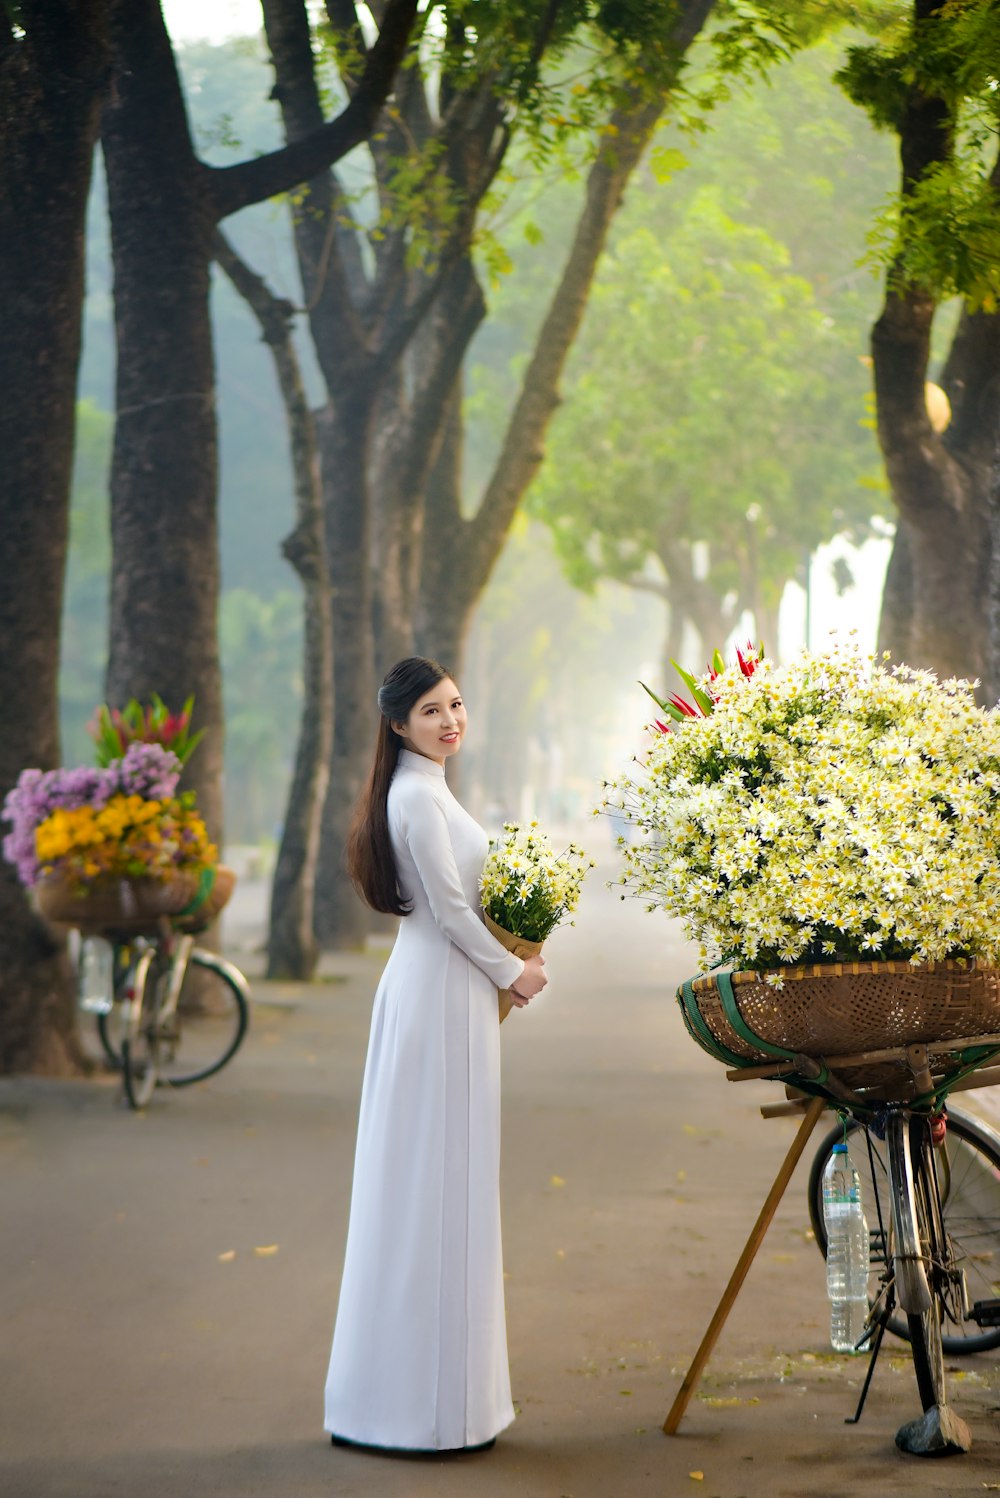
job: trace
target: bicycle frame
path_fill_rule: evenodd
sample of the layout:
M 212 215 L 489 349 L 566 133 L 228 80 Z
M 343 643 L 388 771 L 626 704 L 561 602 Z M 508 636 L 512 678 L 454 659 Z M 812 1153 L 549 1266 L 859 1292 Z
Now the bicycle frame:
M 121 1072 L 126 1100 L 133 1109 L 143 1109 L 157 1086 L 183 1087 L 214 1075 L 234 1056 L 246 1034 L 250 1010 L 248 983 L 239 969 L 216 953 L 198 948 L 195 933 L 179 931 L 166 924 L 158 932 L 123 936 L 116 946 L 114 998 L 110 1013 L 97 1014 L 98 1031 L 106 1053 Z M 187 1003 L 192 969 L 196 980 L 190 1008 Z

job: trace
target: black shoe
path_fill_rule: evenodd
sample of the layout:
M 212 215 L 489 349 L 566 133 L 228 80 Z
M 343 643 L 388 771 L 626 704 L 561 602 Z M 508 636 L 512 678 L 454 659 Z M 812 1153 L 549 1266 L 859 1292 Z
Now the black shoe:
M 429 1459 L 487 1451 L 496 1445 L 496 1436 L 483 1443 L 456 1448 L 421 1449 L 385 1447 L 356 1441 L 331 1433 L 331 1444 L 335 1447 L 342 1447 L 397 1458 L 406 1458 Z

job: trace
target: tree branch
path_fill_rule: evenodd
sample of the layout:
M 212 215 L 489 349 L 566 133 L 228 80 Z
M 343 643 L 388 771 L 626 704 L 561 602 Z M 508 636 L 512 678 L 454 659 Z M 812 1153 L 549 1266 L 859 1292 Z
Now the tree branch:
M 634 574 L 621 579 L 622 583 L 635 591 L 651 594 L 659 598 L 669 601 L 670 597 L 670 589 L 667 580 L 651 578 L 641 574 Z
M 370 54 L 358 16 L 354 0 L 326 0 L 325 8 L 329 22 L 335 33 L 346 38 L 351 49 L 366 64 Z M 359 86 L 359 81 L 342 67 L 338 67 L 339 75 L 349 96 L 353 95 Z
M 645 149 L 666 102 L 665 95 L 630 107 L 622 106 L 614 111 L 607 143 L 603 145 L 589 173 L 586 200 L 568 260 L 544 321 L 493 473 L 476 517 L 473 572 L 477 588 L 485 583 L 518 506 L 542 461 L 544 437 L 559 402 L 558 383 L 582 319 L 597 264 L 627 181 Z
M 375 357 L 381 370 L 389 370 L 403 353 L 441 293 L 443 288 L 468 250 L 475 218 L 475 207 L 464 211 L 443 250 L 433 273 L 424 279 L 424 283 L 408 305 L 400 295 L 380 320 L 380 340 L 376 347 Z
M 369 289 L 357 233 L 351 226 L 342 188 L 336 172 L 330 167 L 310 181 L 306 201 L 292 205 L 296 249 L 306 305 L 312 319 L 326 326 L 331 336 L 322 343 L 338 346 L 338 360 L 355 361 L 366 356 L 367 334 L 364 315 Z M 280 105 L 286 140 L 292 143 L 314 134 L 322 125 L 323 113 L 317 84 L 310 23 L 303 0 L 262 0 L 265 29 L 275 76 L 274 94 Z
M 283 543 L 283 553 L 304 581 L 315 582 L 325 574 L 325 562 L 321 553 L 322 537 L 319 462 L 314 422 L 307 398 L 301 368 L 291 335 L 292 321 L 297 311 L 292 303 L 273 294 L 264 279 L 247 265 L 221 231 L 216 231 L 213 247 L 215 259 L 254 314 L 272 354 L 288 422 L 297 515 L 296 526 Z
M 446 420 L 448 398 L 454 388 L 468 348 L 485 315 L 486 305 L 471 261 L 466 259 L 450 278 L 448 299 L 441 302 L 429 333 L 426 357 L 416 360 L 424 367 L 418 371 L 415 388 L 408 412 L 396 440 L 393 464 L 396 470 L 407 475 L 407 484 L 417 495 L 423 491 L 425 479 L 435 459 Z
M 223 168 L 211 168 L 215 214 L 218 221 L 240 209 L 273 196 L 309 180 L 369 137 L 380 111 L 393 86 L 397 68 L 403 56 L 417 12 L 418 0 L 390 0 L 377 42 L 370 52 L 364 73 L 356 93 L 342 113 L 312 134 L 256 159 Z

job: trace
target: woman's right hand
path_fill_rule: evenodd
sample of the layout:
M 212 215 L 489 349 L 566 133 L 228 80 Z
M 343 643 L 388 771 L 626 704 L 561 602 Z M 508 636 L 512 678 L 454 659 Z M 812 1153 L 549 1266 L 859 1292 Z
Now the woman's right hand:
M 526 1000 L 538 994 L 547 983 L 544 960 L 540 954 L 534 954 L 524 959 L 524 966 L 521 974 L 513 986 L 517 993 L 512 994 L 516 1004 L 518 993 L 522 999 Z

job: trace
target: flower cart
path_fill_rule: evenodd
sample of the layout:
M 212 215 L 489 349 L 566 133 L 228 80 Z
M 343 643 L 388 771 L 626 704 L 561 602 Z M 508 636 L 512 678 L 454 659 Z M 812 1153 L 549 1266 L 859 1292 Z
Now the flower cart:
M 95 1013 L 102 1046 L 122 1075 L 126 1098 L 133 1108 L 145 1107 L 158 1083 L 178 1087 L 212 1075 L 234 1055 L 247 1032 L 249 991 L 242 973 L 216 953 L 196 949 L 193 936 L 211 924 L 232 895 L 236 875 L 221 864 L 191 793 L 177 791 L 182 765 L 200 736 L 189 734 L 191 702 L 176 716 L 156 697 L 147 709 L 134 702 L 121 713 L 100 709 L 95 725 L 99 766 L 24 771 L 4 803 L 4 817 L 12 824 L 2 848 L 46 921 L 79 929 L 83 939 L 79 976 L 80 1006 Z
M 673 1434 L 812 1128 L 828 1105 L 884 1138 L 889 1188 L 885 1214 L 877 1201 L 882 1275 L 870 1318 L 874 1343 L 869 1380 L 885 1328 L 898 1306 L 908 1329 L 924 1414 L 896 1433 L 900 1448 L 921 1454 L 968 1448 L 969 1432 L 947 1404 L 940 1342 L 945 1321 L 994 1325 L 1000 1302 L 967 1304 L 963 1269 L 946 1228 L 948 1183 L 941 1185 L 935 1154 L 945 1134 L 944 1105 L 949 1092 L 997 1078 L 981 1070 L 1000 1050 L 1000 717 L 977 707 L 970 685 L 839 651 L 779 668 L 748 647 L 731 669 L 717 655 L 704 678 L 681 672 L 692 698 L 655 699 L 664 713 L 642 763 L 606 788 L 606 807 L 628 817 L 638 834 L 624 847 L 624 884 L 655 907 L 679 916 L 700 948 L 704 972 L 677 990 L 683 1021 L 693 1040 L 726 1066 L 729 1079 L 768 1078 L 785 1083 L 789 1101 L 765 1113 L 801 1112 L 804 1121 L 664 1427 Z

